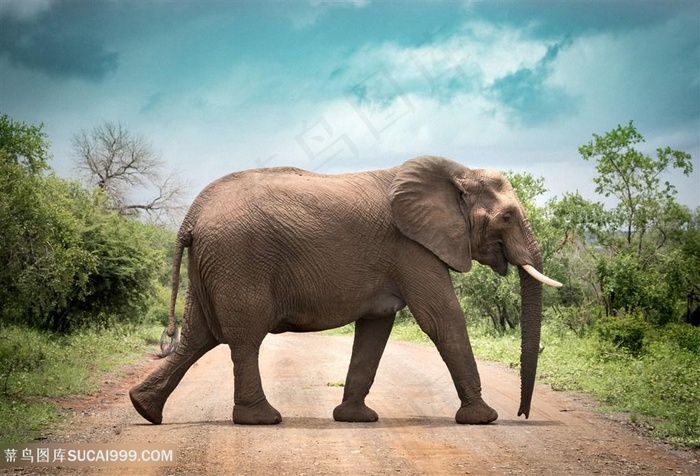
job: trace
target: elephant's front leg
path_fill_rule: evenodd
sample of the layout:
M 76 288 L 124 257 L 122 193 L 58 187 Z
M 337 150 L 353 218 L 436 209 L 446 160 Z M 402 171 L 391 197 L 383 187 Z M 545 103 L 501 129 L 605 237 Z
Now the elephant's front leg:
M 461 402 L 460 409 L 456 412 L 455 421 L 462 424 L 483 424 L 495 421 L 498 417 L 497 412 L 484 402 L 481 395 L 481 385 L 476 363 L 468 336 L 465 318 L 450 282 L 449 275 L 445 270 L 445 273 L 436 273 L 431 281 L 413 280 L 407 287 L 406 295 L 409 308 L 423 331 L 429 336 L 436 346 L 450 373 Z
M 234 366 L 234 406 L 232 416 L 233 422 L 237 424 L 259 425 L 264 424 L 279 424 L 282 420 L 281 415 L 267 400 L 263 391 L 258 361 L 259 355 L 259 344 L 239 343 L 230 344 L 231 354 Z
M 373 383 L 380 360 L 384 350 L 394 322 L 394 316 L 379 318 L 364 318 L 357 321 L 355 325 L 355 335 L 351 359 L 344 390 L 343 402 L 334 409 L 333 416 L 336 421 L 355 422 L 373 422 L 379 420 L 376 412 L 365 405 L 365 399 Z

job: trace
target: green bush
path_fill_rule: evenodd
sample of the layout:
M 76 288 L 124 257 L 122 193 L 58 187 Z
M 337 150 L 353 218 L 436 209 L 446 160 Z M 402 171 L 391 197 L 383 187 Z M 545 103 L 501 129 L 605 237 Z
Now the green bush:
M 676 345 L 680 348 L 691 352 L 695 354 L 700 354 L 700 328 L 685 324 L 672 324 L 663 328 L 663 334 L 668 341 Z
M 44 178 L 28 176 L 13 164 L 0 164 L 0 221 L 4 225 L 0 230 L 0 238 L 6 245 L 0 253 L 6 265 L 0 271 L 0 318 L 2 322 L 25 325 L 57 332 L 65 332 L 90 325 L 105 327 L 116 321 L 139 321 L 144 314 L 166 264 L 165 246 L 171 247 L 171 242 L 164 242 L 164 235 L 157 227 L 118 216 L 106 208 L 103 193 L 85 191 L 77 183 L 50 176 Z
M 547 323 L 549 329 L 555 330 L 561 334 L 572 332 L 579 336 L 583 336 L 593 321 L 592 313 L 590 308 L 575 306 L 566 306 L 554 305 L 544 309 L 543 314 L 543 322 Z
M 601 411 L 628 412 L 632 423 L 636 423 L 659 439 L 700 449 L 700 393 L 697 386 L 700 381 L 700 361 L 695 345 L 700 330 L 689 326 L 669 326 L 658 329 L 644 328 L 643 352 L 636 356 L 626 350 L 622 352 L 607 339 L 636 336 L 632 341 L 639 343 L 639 317 L 631 319 L 627 315 L 622 322 L 602 322 L 606 327 L 606 341 L 595 331 L 579 337 L 573 332 L 562 332 L 561 328 L 545 323 L 542 330 L 542 341 L 545 348 L 539 359 L 538 378 L 550 384 L 554 390 L 586 392 L 596 398 L 602 404 Z M 500 336 L 488 332 L 485 326 L 470 327 L 471 342 L 477 357 L 498 361 L 510 367 L 517 367 L 519 363 L 520 337 L 518 332 L 509 332 Z M 630 327 L 637 330 L 629 332 Z
M 117 322 L 141 322 L 156 291 L 160 271 L 165 265 L 163 246 L 159 241 L 154 225 L 147 225 L 132 219 L 121 217 L 113 213 L 96 213 L 86 219 L 88 225 L 84 234 L 84 246 L 97 260 L 96 270 L 88 276 L 84 296 L 79 296 L 68 304 L 73 314 L 64 318 L 66 325 L 81 327 L 88 325 L 109 326 Z
M 612 316 L 607 316 L 600 319 L 595 323 L 595 331 L 604 343 L 608 343 L 635 356 L 639 356 L 644 349 L 645 337 L 650 328 L 639 313 L 633 314 L 619 313 L 618 315 Z
M 142 322 L 159 284 L 170 270 L 170 262 L 166 259 L 173 242 L 173 234 L 158 227 L 120 216 L 110 209 L 106 196 L 100 189 L 86 190 L 79 183 L 47 174 L 48 144 L 40 127 L 18 124 L 3 115 L 0 119 L 0 239 L 3 244 L 0 255 L 0 325 L 15 324 L 63 333 L 90 326 L 107 327 L 118 322 Z

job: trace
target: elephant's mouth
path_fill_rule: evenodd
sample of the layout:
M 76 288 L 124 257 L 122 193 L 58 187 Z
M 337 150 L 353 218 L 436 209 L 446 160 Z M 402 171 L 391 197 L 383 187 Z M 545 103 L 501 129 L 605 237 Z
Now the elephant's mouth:
M 508 261 L 503 243 L 499 240 L 492 243 L 485 248 L 484 252 L 474 258 L 481 264 L 489 266 L 497 273 L 504 277 L 507 273 L 509 261 Z
M 506 276 L 508 269 L 508 265 L 509 263 L 504 254 L 500 254 L 496 263 L 492 267 L 496 273 L 497 273 L 502 276 Z

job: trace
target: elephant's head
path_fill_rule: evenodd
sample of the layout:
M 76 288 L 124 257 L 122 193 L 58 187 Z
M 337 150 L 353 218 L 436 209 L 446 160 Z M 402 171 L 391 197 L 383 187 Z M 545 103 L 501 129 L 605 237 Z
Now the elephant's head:
M 518 267 L 521 287 L 521 315 L 522 337 L 521 370 L 522 389 L 519 415 L 529 416 L 538 358 L 542 308 L 542 283 L 557 287 L 562 285 L 541 274 L 542 262 L 540 250 L 524 211 L 510 183 L 502 173 L 488 170 L 473 170 L 440 157 L 420 157 L 407 162 L 399 168 L 390 189 L 391 208 L 394 221 L 403 234 L 426 247 L 451 268 L 460 272 L 469 271 L 473 259 L 492 268 L 501 275 L 505 275 L 509 263 Z

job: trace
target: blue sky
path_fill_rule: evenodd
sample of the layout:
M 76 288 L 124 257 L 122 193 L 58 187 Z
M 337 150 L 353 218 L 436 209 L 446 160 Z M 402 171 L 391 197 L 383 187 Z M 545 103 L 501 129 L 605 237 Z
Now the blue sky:
M 549 197 L 577 190 L 593 199 L 594 164 L 581 160 L 577 148 L 593 137 L 632 120 L 646 139 L 645 151 L 668 146 L 691 153 L 696 167 L 692 177 L 670 176 L 679 189 L 679 200 L 691 207 L 700 206 L 700 3 L 692 1 L 657 2 L 551 1 L 528 2 L 331 0 L 237 2 L 0 0 L 0 112 L 27 123 L 43 123 L 52 143 L 53 167 L 61 176 L 74 176 L 71 138 L 106 121 L 119 122 L 147 138 L 168 167 L 190 181 L 190 199 L 208 182 L 231 171 L 262 166 L 289 165 L 330 173 L 389 167 L 421 154 L 443 155 L 472 167 L 528 172 L 545 178 Z

